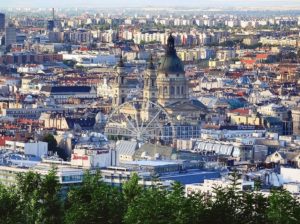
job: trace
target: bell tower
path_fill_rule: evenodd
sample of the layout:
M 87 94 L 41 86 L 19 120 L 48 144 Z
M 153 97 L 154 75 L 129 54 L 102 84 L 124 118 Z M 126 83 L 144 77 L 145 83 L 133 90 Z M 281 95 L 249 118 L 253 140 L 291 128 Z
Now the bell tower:
M 125 70 L 125 66 L 123 61 L 122 54 L 116 68 L 116 74 L 113 87 L 113 91 L 114 95 L 113 96 L 113 100 L 112 105 L 114 106 L 118 106 L 126 102 L 127 90 L 126 74 Z
M 151 55 L 149 64 L 148 65 L 145 76 L 144 77 L 144 81 L 143 98 L 144 100 L 148 100 L 152 102 L 156 102 L 157 100 L 157 91 L 156 76 L 156 72 L 155 67 L 153 61 L 152 55 Z

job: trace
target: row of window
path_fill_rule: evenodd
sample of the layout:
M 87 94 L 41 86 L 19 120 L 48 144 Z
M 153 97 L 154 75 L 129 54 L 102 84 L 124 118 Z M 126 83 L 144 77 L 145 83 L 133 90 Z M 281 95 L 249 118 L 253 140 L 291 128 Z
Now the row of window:
M 170 87 L 170 90 L 168 87 L 164 86 L 165 87 L 159 87 L 159 94 L 169 94 L 170 92 L 170 95 L 178 95 L 182 94 L 181 95 L 185 94 L 185 87 L 183 86 L 179 87 L 181 86 L 177 86 L 176 88 L 173 86 Z

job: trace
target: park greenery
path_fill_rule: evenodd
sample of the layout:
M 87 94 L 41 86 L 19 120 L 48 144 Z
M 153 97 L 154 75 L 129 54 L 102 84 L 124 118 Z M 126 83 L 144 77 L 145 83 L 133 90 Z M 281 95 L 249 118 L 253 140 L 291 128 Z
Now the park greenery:
M 199 224 L 204 223 L 239 224 L 243 223 L 248 224 L 287 224 L 300 223 L 300 203 L 286 191 L 281 189 L 273 190 L 268 197 L 254 191 L 239 191 L 238 174 L 231 175 L 231 186 L 225 189 L 216 187 L 212 196 L 201 194 L 192 194 L 185 196 L 183 186 L 175 182 L 170 189 L 166 189 L 159 185 L 147 188 L 138 185 L 138 175 L 133 175 L 131 179 L 120 188 L 109 186 L 102 181 L 99 173 L 94 174 L 86 173 L 83 182 L 80 186 L 73 187 L 64 194 L 57 179 L 55 168 L 48 175 L 42 176 L 36 173 L 30 172 L 19 175 L 15 186 L 0 186 L 0 223 L 11 224 L 25 223 L 32 224 L 53 224 L 57 223 L 76 224 L 117 224 L 121 223 L 130 224 Z M 256 188 L 261 187 L 257 183 Z

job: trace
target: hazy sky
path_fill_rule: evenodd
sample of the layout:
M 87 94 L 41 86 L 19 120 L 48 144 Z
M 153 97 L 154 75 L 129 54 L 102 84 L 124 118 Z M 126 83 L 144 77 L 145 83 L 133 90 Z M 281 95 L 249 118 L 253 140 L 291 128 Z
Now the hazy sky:
M 175 6 L 200 7 L 198 8 L 207 7 L 215 7 L 248 6 L 287 6 L 300 6 L 300 0 L 0 0 L 0 7 L 100 7 L 98 8 L 107 7 L 122 7 L 126 6 L 130 7 L 153 6 L 169 6 L 173 5 Z

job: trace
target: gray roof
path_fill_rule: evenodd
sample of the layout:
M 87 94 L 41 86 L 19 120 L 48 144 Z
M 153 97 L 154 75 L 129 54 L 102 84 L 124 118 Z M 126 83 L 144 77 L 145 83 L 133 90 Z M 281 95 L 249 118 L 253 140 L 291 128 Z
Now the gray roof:
M 137 150 L 136 151 L 134 156 L 136 161 L 142 159 L 142 153 L 145 152 L 146 152 L 147 155 L 151 157 L 155 157 L 155 154 L 159 154 L 162 160 L 163 159 L 173 159 L 173 154 L 175 154 L 175 152 L 172 147 L 160 145 L 156 144 L 156 145 L 148 143 L 147 143 L 143 145 Z
M 118 141 L 116 145 L 116 150 L 119 154 L 120 155 L 124 155 L 133 156 L 137 148 L 137 142 L 133 141 L 129 141 L 121 140 L 122 141 Z
M 91 91 L 91 87 L 89 86 L 43 86 L 41 90 L 41 91 L 45 92 L 56 93 L 64 93 L 69 92 L 67 93 L 76 92 L 80 92 L 84 93 L 85 92 L 89 93 Z

